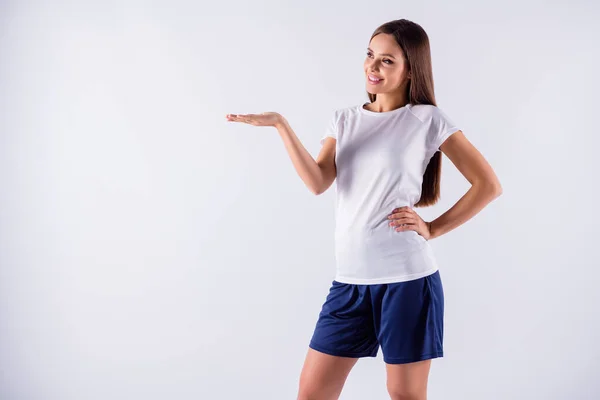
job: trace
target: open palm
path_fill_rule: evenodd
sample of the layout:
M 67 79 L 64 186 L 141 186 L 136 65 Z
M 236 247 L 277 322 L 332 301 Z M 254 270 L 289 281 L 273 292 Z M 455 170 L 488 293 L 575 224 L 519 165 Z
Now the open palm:
M 281 123 L 282 118 L 280 114 L 275 112 L 267 112 L 259 114 L 227 114 L 226 118 L 232 122 L 240 122 L 245 123 L 256 126 L 276 126 Z

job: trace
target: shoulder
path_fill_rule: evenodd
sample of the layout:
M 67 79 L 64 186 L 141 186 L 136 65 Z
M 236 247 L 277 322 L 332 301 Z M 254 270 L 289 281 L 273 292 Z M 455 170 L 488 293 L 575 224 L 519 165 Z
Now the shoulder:
M 427 123 L 440 118 L 443 114 L 441 110 L 436 106 L 428 104 L 417 104 L 409 106 L 409 109 L 412 114 L 423 123 Z
M 349 117 L 358 114 L 358 110 L 361 105 L 352 105 L 350 106 L 346 106 L 335 110 L 335 113 L 341 117 Z
M 334 109 L 332 115 L 333 120 L 338 124 L 342 123 L 346 120 L 354 118 L 359 114 L 358 106 L 354 105 L 352 106 L 348 106 Z

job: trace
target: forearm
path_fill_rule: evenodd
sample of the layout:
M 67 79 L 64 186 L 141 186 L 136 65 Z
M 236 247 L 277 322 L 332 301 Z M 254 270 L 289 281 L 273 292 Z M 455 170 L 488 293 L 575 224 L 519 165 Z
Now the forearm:
M 468 221 L 478 213 L 489 203 L 501 194 L 502 190 L 500 187 L 490 184 L 476 182 L 471 187 L 459 201 L 447 211 L 431 222 L 430 227 L 431 239 L 438 237 L 454 229 Z
M 280 122 L 275 126 L 279 134 L 292 161 L 294 167 L 300 177 L 305 184 L 313 193 L 318 194 L 321 190 L 323 178 L 323 174 L 321 169 L 309 152 L 304 147 L 290 126 L 286 119 L 282 117 Z

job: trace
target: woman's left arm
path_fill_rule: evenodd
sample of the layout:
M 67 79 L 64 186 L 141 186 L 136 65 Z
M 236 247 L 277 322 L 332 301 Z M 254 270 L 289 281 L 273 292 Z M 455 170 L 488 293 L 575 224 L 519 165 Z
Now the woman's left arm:
M 429 223 L 430 239 L 438 237 L 458 227 L 473 217 L 489 203 L 502 194 L 502 187 L 495 173 L 490 165 L 480 152 L 474 147 L 461 131 L 457 131 L 444 141 L 440 149 L 472 185 L 465 195 L 459 199 L 457 203 L 437 218 Z

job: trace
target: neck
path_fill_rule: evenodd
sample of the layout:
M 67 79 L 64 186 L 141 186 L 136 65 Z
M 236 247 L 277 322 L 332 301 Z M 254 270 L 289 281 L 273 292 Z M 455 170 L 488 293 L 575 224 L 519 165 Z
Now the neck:
M 369 110 L 377 112 L 385 112 L 394 110 L 404 106 L 408 103 L 408 99 L 404 96 L 401 97 L 397 96 L 391 96 L 384 94 L 377 94 L 376 101 L 369 105 Z

